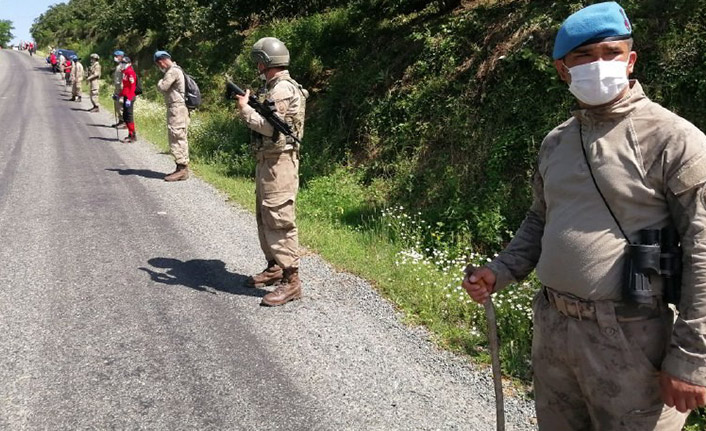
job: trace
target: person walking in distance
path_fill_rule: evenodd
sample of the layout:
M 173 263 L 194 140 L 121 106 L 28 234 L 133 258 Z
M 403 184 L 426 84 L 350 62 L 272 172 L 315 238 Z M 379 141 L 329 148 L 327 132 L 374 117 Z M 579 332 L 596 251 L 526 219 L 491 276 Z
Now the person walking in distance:
M 184 73 L 180 67 L 173 61 L 170 54 L 165 51 L 157 51 L 153 57 L 155 64 L 163 74 L 163 78 L 158 82 L 157 87 L 164 97 L 167 108 L 167 128 L 170 151 L 176 162 L 176 168 L 174 172 L 165 176 L 164 180 L 170 182 L 189 179 L 189 150 L 187 137 L 190 120 L 190 115 L 185 102 L 185 95 L 186 87 Z
M 93 52 L 90 56 L 90 65 L 87 79 L 89 83 L 90 87 L 90 100 L 92 104 L 92 109 L 88 112 L 99 112 L 99 106 L 98 102 L 99 92 L 100 79 L 101 75 L 101 67 L 99 61 L 99 55 Z
M 267 261 L 266 269 L 248 280 L 249 286 L 258 287 L 279 283 L 276 289 L 263 297 L 262 305 L 277 306 L 302 297 L 299 270 L 299 253 L 298 232 L 295 219 L 295 203 L 299 185 L 299 145 L 295 140 L 277 132 L 269 122 L 248 105 L 250 94 L 248 90 L 244 96 L 238 96 L 238 106 L 241 118 L 253 132 L 252 145 L 257 159 L 256 176 L 256 217 L 260 244 Z M 267 37 L 256 42 L 250 54 L 266 86 L 264 97 L 275 110 L 277 115 L 289 125 L 299 140 L 303 137 L 306 101 L 308 94 L 290 75 L 287 69 L 290 59 L 289 52 L 283 42 L 275 38 Z
M 125 55 L 123 51 L 117 49 L 113 54 L 113 58 L 116 65 L 113 75 L 114 95 L 118 95 L 122 93 L 123 76 L 122 61 Z M 123 103 L 118 99 L 114 97 L 114 106 L 115 114 L 118 120 L 113 126 L 118 128 L 126 126 L 123 119 Z
M 557 72 L 579 104 L 572 117 L 547 135 L 539 150 L 537 171 L 533 183 L 533 203 L 512 242 L 492 261 L 463 279 L 463 286 L 474 300 L 481 303 L 510 282 L 523 280 L 534 268 L 543 286 L 534 298 L 532 356 L 537 417 L 540 430 L 636 430 L 681 431 L 688 412 L 706 404 L 706 228 L 706 136 L 692 124 L 649 99 L 638 81 L 629 79 L 639 56 L 633 49 L 632 28 L 625 10 L 613 1 L 588 6 L 567 17 L 556 35 L 553 57 Z M 676 306 L 676 317 L 668 302 Z
M 132 66 L 131 60 L 128 56 L 124 56 L 121 63 L 122 75 L 122 82 L 120 94 L 114 94 L 113 99 L 122 101 L 123 120 L 128 130 L 128 136 L 122 140 L 125 143 L 135 142 L 137 140 L 134 119 L 134 103 L 136 98 L 137 76 Z

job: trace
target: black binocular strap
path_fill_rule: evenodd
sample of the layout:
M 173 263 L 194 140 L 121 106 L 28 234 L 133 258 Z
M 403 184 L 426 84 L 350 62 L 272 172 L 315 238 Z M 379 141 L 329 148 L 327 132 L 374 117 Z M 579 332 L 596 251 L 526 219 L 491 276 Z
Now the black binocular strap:
M 588 166 L 589 172 L 593 181 L 594 185 L 602 199 L 610 214 L 614 220 L 623 236 L 624 236 L 628 244 L 632 244 L 628 237 L 625 233 L 620 223 L 612 210 L 600 188 L 598 185 L 592 169 L 591 163 L 589 161 L 584 144 L 582 126 L 579 122 L 579 126 L 580 142 L 582 151 L 585 160 Z

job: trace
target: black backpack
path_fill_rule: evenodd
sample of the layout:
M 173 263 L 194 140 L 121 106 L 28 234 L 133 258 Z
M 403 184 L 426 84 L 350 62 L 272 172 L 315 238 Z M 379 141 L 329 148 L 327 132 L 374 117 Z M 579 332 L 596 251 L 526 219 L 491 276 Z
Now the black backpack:
M 201 93 L 199 88 L 193 77 L 189 75 L 182 69 L 185 85 L 185 92 L 184 97 L 186 106 L 190 110 L 196 109 L 197 107 L 201 105 L 202 101 Z
M 136 72 L 135 78 L 136 80 L 135 95 L 142 95 L 143 93 L 140 80 Z

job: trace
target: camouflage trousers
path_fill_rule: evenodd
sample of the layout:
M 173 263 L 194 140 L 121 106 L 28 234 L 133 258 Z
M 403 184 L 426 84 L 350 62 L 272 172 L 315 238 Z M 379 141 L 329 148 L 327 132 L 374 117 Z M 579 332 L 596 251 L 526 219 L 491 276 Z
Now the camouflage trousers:
M 95 108 L 99 106 L 99 88 L 91 86 L 90 93 L 90 100 L 92 104 Z
M 114 100 L 114 107 L 115 113 L 119 121 L 122 121 L 123 115 L 123 111 L 122 98 L 118 96 L 117 100 Z M 116 86 L 114 92 L 114 94 L 118 95 L 122 92 L 122 87 L 120 86 Z
M 256 171 L 256 217 L 260 244 L 266 259 L 270 261 L 274 260 L 282 268 L 299 268 L 299 253 L 298 232 L 296 224 L 295 204 L 299 181 L 298 175 L 299 161 L 297 152 L 289 151 L 278 155 L 264 156 L 259 156 Z
M 567 317 L 550 304 L 543 290 L 534 299 L 534 333 L 532 347 L 532 357 L 538 425 L 541 431 L 601 430 L 668 431 L 682 430 L 687 415 L 665 406 L 660 398 L 659 369 L 668 345 L 673 321 L 673 312 L 665 306 L 656 318 L 632 321 L 618 321 L 613 301 L 595 301 L 595 320 Z
M 72 84 L 72 96 L 77 97 L 81 97 L 81 82 L 77 81 L 74 81 Z
M 175 159 L 176 164 L 189 165 L 188 129 L 190 122 L 189 112 L 185 105 L 181 104 L 174 104 L 168 107 L 167 112 L 168 140 L 171 153 Z

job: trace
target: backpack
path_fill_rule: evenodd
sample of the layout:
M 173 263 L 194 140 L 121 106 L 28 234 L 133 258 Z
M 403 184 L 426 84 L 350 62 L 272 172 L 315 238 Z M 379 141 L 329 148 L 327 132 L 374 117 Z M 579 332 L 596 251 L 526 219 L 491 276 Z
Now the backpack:
M 184 78 L 185 88 L 185 92 L 184 97 L 186 106 L 189 110 L 193 110 L 200 106 L 202 102 L 201 92 L 198 86 L 193 77 L 189 75 L 182 69 L 182 71 Z
M 143 93 L 140 80 L 136 72 L 135 76 L 136 84 L 135 91 L 135 95 L 142 95 Z

